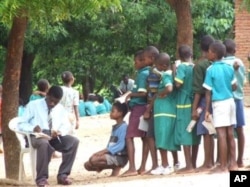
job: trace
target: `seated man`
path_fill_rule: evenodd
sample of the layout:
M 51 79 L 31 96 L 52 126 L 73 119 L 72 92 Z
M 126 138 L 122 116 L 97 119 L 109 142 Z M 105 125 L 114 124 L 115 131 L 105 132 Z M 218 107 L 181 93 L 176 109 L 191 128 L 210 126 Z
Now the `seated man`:
M 112 132 L 110 138 L 110 139 L 106 148 L 93 154 L 89 159 L 84 165 L 85 169 L 89 171 L 95 171 L 99 172 L 103 170 L 104 169 L 112 169 L 112 173 L 111 176 L 116 176 L 118 175 L 121 168 L 125 166 L 128 160 L 128 158 L 126 150 L 126 142 L 125 138 L 127 129 L 127 125 L 124 121 L 123 119 L 126 114 L 128 110 L 126 104 L 124 103 L 122 104 L 116 101 L 113 105 L 110 115 L 110 119 L 116 120 L 116 124 L 112 126 Z
M 32 101 L 29 102 L 25 111 L 23 115 L 20 119 L 19 129 L 23 131 L 31 132 L 35 133 L 39 133 L 43 132 L 51 137 L 51 139 L 45 138 L 36 138 L 35 136 L 31 135 L 32 146 L 37 149 L 37 164 L 36 168 L 37 172 L 36 182 L 37 186 L 44 186 L 48 185 L 47 178 L 48 180 L 48 166 L 52 155 L 55 150 L 61 152 L 62 152 L 62 162 L 58 171 L 57 180 L 58 184 L 65 185 L 69 185 L 72 183 L 68 176 L 70 174 L 75 158 L 79 142 L 77 138 L 67 134 L 70 129 L 70 123 L 67 117 L 66 112 L 63 106 L 59 102 L 62 97 L 63 92 L 60 86 L 52 86 L 49 90 L 45 98 Z
M 125 94 L 125 93 L 130 91 L 130 93 L 133 89 L 134 84 L 134 80 L 132 79 L 130 79 L 128 75 L 123 75 L 122 81 L 120 82 L 119 89 L 122 93 L 122 95 Z

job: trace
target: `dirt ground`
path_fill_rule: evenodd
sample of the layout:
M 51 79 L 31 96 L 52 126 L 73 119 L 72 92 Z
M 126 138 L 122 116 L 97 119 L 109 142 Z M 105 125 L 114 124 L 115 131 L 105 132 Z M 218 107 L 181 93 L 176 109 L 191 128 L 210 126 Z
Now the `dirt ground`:
M 219 174 L 198 173 L 188 174 L 173 174 L 165 176 L 140 175 L 131 177 L 109 177 L 111 171 L 107 170 L 100 173 L 93 172 L 89 172 L 84 169 L 83 164 L 93 153 L 105 147 L 109 138 L 111 127 L 114 123 L 114 121 L 110 120 L 108 114 L 104 115 L 89 117 L 85 117 L 81 118 L 81 124 L 80 128 L 77 132 L 77 135 L 80 140 L 80 143 L 76 159 L 70 176 L 73 180 L 73 186 L 105 187 L 122 186 L 120 187 L 131 186 L 129 187 L 140 186 L 151 187 L 154 185 L 159 187 L 163 186 L 176 187 L 174 186 L 183 187 L 194 187 L 208 184 L 214 187 L 225 187 L 229 186 L 229 173 Z M 246 120 L 247 124 L 245 128 L 246 144 L 245 149 L 244 162 L 248 167 L 250 164 L 250 121 L 250 108 L 245 108 Z M 56 182 L 56 176 L 62 158 L 53 158 L 50 164 L 49 172 L 49 180 L 50 186 L 59 186 Z M 24 187 L 28 183 L 32 185 L 34 183 L 31 179 L 30 161 L 27 153 L 25 156 L 25 167 L 26 177 Z M 141 142 L 139 138 L 135 139 L 136 147 L 136 166 L 139 167 L 141 159 Z M 0 186 L 5 186 L 3 183 L 5 176 L 3 154 L 0 154 Z M 203 146 L 201 141 L 197 162 L 197 166 L 201 165 L 203 161 Z M 178 153 L 181 166 L 185 166 L 183 151 Z M 151 159 L 149 155 L 147 165 L 147 169 L 150 169 L 151 165 Z M 122 173 L 128 168 L 128 165 L 123 168 Z M 169 159 L 171 165 L 172 163 L 171 156 L 169 153 Z M 250 170 L 249 168 L 244 168 L 241 170 Z

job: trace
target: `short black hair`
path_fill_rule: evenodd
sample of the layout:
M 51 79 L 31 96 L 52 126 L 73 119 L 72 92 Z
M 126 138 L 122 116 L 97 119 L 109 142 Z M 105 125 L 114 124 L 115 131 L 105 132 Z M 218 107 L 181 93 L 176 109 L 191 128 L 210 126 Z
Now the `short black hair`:
M 142 57 L 144 52 L 144 50 L 139 50 L 134 54 L 134 58 Z
M 182 45 L 178 48 L 178 52 L 181 59 L 187 59 L 191 57 L 192 57 L 192 48 L 191 50 L 190 46 L 186 45 Z
M 236 45 L 234 41 L 235 40 L 230 39 L 226 39 L 223 43 L 224 44 L 226 48 L 226 52 L 230 54 L 235 54 L 236 46 Z
M 209 48 L 212 52 L 216 54 L 217 58 L 217 59 L 221 59 L 225 56 L 226 52 L 226 48 L 224 44 L 219 40 L 214 41 L 212 44 L 210 44 Z
M 57 99 L 61 99 L 63 95 L 63 91 L 61 87 L 59 86 L 54 86 L 50 87 L 50 88 L 47 94 L 47 95 L 51 96 Z
M 126 115 L 128 111 L 128 107 L 126 103 L 121 103 L 118 101 L 117 101 L 113 103 L 113 107 L 114 107 L 120 112 L 122 112 L 122 116 L 125 117 L 125 115 Z
M 96 95 L 96 99 L 99 103 L 103 103 L 104 102 L 104 98 L 100 95 L 98 94 Z
M 160 53 L 157 57 L 155 61 L 156 63 L 167 64 L 169 67 L 170 63 L 170 56 L 166 53 L 162 52 L 164 53 Z
M 38 90 L 44 92 L 49 88 L 49 83 L 47 79 L 40 79 L 37 83 Z
M 61 76 L 63 82 L 67 84 L 68 83 L 72 80 L 73 74 L 69 71 L 64 71 Z
M 210 35 L 206 35 L 202 37 L 200 43 L 200 47 L 202 51 L 208 52 L 210 44 L 214 42 L 214 38 Z
M 144 53 L 145 52 L 152 56 L 153 58 L 154 56 L 154 60 L 159 54 L 159 50 L 154 46 L 148 46 L 144 49 Z

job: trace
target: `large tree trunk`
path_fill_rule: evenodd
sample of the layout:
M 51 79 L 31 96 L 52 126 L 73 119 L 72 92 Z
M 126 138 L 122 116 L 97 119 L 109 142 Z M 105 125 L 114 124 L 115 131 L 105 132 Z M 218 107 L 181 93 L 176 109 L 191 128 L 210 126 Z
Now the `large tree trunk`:
M 8 50 L 6 60 L 6 65 L 4 74 L 3 85 L 2 110 L 2 123 L 4 152 L 5 164 L 6 178 L 18 179 L 19 161 L 19 156 L 20 150 L 19 146 L 18 141 L 14 133 L 8 128 L 8 124 L 11 118 L 17 116 L 18 103 L 19 95 L 19 86 L 20 78 L 21 64 L 23 52 L 24 38 L 28 20 L 26 17 L 15 17 L 13 20 L 13 24 L 9 36 Z
M 193 28 L 191 10 L 191 0 L 167 0 L 167 1 L 174 10 L 176 15 L 177 21 L 177 48 L 178 50 L 179 46 L 184 44 L 189 45 L 192 49 L 193 45 Z
M 29 98 L 32 92 L 32 70 L 31 72 L 33 62 L 35 57 L 35 55 L 34 54 L 30 54 L 24 51 L 23 54 L 21 70 L 20 84 L 19 91 L 19 96 L 25 104 L 27 104 L 29 100 Z

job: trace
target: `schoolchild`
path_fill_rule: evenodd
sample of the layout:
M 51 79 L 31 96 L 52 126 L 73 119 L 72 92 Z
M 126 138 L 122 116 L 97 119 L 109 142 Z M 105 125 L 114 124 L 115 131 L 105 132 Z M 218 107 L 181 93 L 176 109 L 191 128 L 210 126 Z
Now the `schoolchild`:
M 146 110 L 143 115 L 144 119 L 148 121 L 148 129 L 146 133 L 146 139 L 148 150 L 146 150 L 143 154 L 142 160 L 141 167 L 138 171 L 139 174 L 150 173 L 151 170 L 155 169 L 158 167 L 157 158 L 157 152 L 155 144 L 154 134 L 154 130 L 153 107 L 153 97 L 156 92 L 161 79 L 161 75 L 155 71 L 156 69 L 154 66 L 154 62 L 157 57 L 159 54 L 159 50 L 154 46 L 147 46 L 144 50 L 144 57 L 145 63 L 149 66 L 150 66 L 149 74 L 147 78 L 147 106 Z M 149 151 L 151 156 L 152 162 L 152 166 L 150 170 L 150 171 L 146 171 L 145 166 L 147 161 L 148 151 Z
M 134 87 L 131 93 L 129 93 L 125 100 L 126 103 L 128 103 L 131 112 L 130 114 L 127 132 L 126 139 L 127 150 L 128 152 L 129 166 L 128 170 L 123 173 L 122 177 L 137 175 L 138 173 L 136 169 L 135 162 L 135 151 L 134 138 L 139 137 L 142 141 L 142 145 L 143 153 L 148 150 L 146 139 L 145 137 L 146 133 L 138 128 L 139 126 L 140 117 L 143 115 L 146 109 L 147 101 L 147 85 L 146 80 L 149 73 L 149 71 L 150 67 L 145 63 L 143 56 L 143 51 L 139 51 L 135 54 L 134 59 L 134 64 L 135 68 L 137 71 L 137 75 L 136 75 Z
M 69 71 L 65 71 L 61 74 L 61 78 L 63 82 L 63 84 L 61 87 L 63 90 L 63 96 L 60 102 L 65 108 L 68 112 L 70 121 L 71 121 L 72 126 L 72 130 L 71 131 L 73 135 L 75 133 L 75 129 L 78 129 L 79 127 L 79 113 L 78 109 L 79 101 L 79 92 L 71 86 L 74 84 L 75 77 L 74 79 L 73 73 Z
M 175 143 L 178 145 L 182 145 L 183 147 L 186 166 L 178 171 L 178 173 L 182 173 L 182 172 L 186 173 L 193 172 L 196 167 L 196 162 L 198 150 L 198 146 L 201 139 L 197 136 L 195 131 L 188 132 L 187 127 L 191 119 L 192 108 L 193 96 L 192 86 L 193 70 L 194 65 L 192 62 L 192 51 L 190 47 L 186 45 L 183 45 L 178 48 L 178 52 L 181 62 L 181 64 L 177 67 L 176 74 L 174 79 L 176 88 L 176 112 L 177 118 L 176 116 L 175 135 Z
M 241 59 L 240 59 L 236 57 L 235 58 L 236 46 L 235 42 L 231 39 L 227 39 L 223 42 L 226 48 L 226 57 L 223 58 L 223 62 L 224 61 L 234 67 L 234 71 L 235 77 L 237 81 L 237 88 L 233 93 L 234 98 L 236 106 L 236 124 L 235 128 L 237 136 L 237 142 L 238 154 L 237 161 L 238 167 L 244 167 L 243 159 L 245 143 L 244 127 L 245 125 L 244 105 L 243 101 L 244 97 L 244 89 L 245 72 L 245 68 L 244 64 Z
M 155 65 L 157 69 L 161 74 L 161 80 L 154 98 L 154 122 L 155 142 L 156 146 L 160 153 L 161 157 L 161 165 L 151 171 L 151 174 L 156 175 L 163 175 L 170 174 L 173 170 L 168 161 L 168 151 L 172 152 L 174 160 L 174 165 L 178 164 L 177 150 L 180 150 L 180 146 L 175 144 L 174 139 L 174 134 L 176 114 L 175 99 L 175 94 L 173 94 L 173 78 L 171 69 L 170 58 L 168 54 L 164 53 L 160 53 L 156 60 Z
M 206 121 L 209 121 L 209 116 L 211 115 L 209 107 L 212 101 L 213 123 L 216 130 L 218 141 L 218 152 L 220 164 L 211 170 L 211 172 L 226 172 L 229 170 L 237 170 L 238 168 L 236 161 L 236 156 L 234 134 L 234 125 L 236 122 L 236 116 L 235 103 L 233 97 L 233 90 L 237 88 L 236 81 L 234 77 L 234 70 L 232 66 L 224 62 L 222 58 L 226 55 L 226 48 L 221 41 L 214 41 L 209 47 L 208 55 L 208 59 L 213 62 L 211 66 L 207 69 L 205 80 L 203 85 L 206 89 L 206 112 L 205 117 Z
M 37 90 L 33 92 L 34 93 L 30 96 L 29 101 L 30 101 L 43 98 L 45 97 L 50 87 L 50 85 L 47 79 L 40 79 L 37 83 Z
M 121 104 L 120 102 L 115 102 L 112 107 L 112 109 L 110 113 L 110 118 L 116 121 L 116 124 L 112 126 L 112 130 L 108 144 L 106 148 L 93 154 L 89 159 L 84 165 L 85 169 L 89 171 L 95 171 L 100 172 L 103 170 L 108 169 L 112 169 L 111 177 L 112 176 L 118 176 L 121 169 L 127 164 L 128 160 L 127 152 L 126 147 L 126 143 L 125 136 L 126 138 L 127 125 L 124 121 L 123 119 L 126 114 L 128 110 L 127 106 L 125 103 Z
M 213 37 L 209 35 L 206 35 L 201 38 L 200 45 L 201 53 L 201 57 L 197 63 L 195 65 L 193 69 L 193 86 L 194 98 L 192 108 L 192 119 L 197 121 L 197 129 L 193 129 L 193 130 L 197 130 L 197 135 L 203 137 L 204 157 L 204 161 L 202 165 L 196 170 L 200 172 L 211 169 L 214 165 L 214 138 L 212 133 L 210 134 L 209 132 L 203 124 L 203 123 L 205 119 L 205 88 L 202 86 L 205 79 L 206 71 L 206 70 L 211 64 L 211 63 L 207 58 L 208 51 L 209 47 L 210 44 L 214 42 L 214 41 Z

